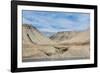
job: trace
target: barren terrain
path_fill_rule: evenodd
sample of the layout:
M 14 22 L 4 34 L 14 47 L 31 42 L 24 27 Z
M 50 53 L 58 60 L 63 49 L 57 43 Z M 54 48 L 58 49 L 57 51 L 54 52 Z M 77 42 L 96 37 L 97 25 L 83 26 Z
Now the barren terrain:
M 23 45 L 22 52 L 22 58 L 23 62 L 39 61 L 52 60 L 64 60 L 79 59 L 89 59 L 90 55 L 90 33 L 88 28 L 88 30 L 80 31 L 70 31 L 58 32 L 50 37 L 48 37 L 43 34 L 37 29 L 31 25 L 25 24 L 23 24 L 22 29 L 23 37 L 21 38 L 23 38 L 22 42 L 23 40 L 22 47 Z

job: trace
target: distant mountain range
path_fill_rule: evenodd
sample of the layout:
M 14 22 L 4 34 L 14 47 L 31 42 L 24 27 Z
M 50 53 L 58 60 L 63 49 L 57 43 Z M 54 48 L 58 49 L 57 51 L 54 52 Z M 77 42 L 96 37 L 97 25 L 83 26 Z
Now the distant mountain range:
M 51 32 L 43 31 L 40 33 L 44 33 L 42 34 L 48 37 L 54 36 L 53 35 L 57 32 Z

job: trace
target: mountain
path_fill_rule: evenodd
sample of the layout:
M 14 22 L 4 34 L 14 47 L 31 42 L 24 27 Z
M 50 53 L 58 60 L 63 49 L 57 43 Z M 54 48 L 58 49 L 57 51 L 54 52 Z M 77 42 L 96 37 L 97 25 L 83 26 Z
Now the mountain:
M 22 35 L 23 41 L 22 39 L 23 44 L 22 42 L 23 48 L 22 53 L 23 51 L 22 55 L 23 53 L 23 60 L 29 59 L 33 57 L 34 58 L 41 58 L 44 57 L 42 58 L 47 57 L 47 55 L 54 54 L 56 53 L 56 48 L 55 48 L 51 46 L 46 46 L 43 44 L 51 44 L 56 43 L 52 41 L 52 40 L 45 36 L 33 26 L 28 24 L 23 24 L 22 27 Z M 43 45 L 45 46 L 40 46 Z
M 54 40 L 55 41 L 60 43 L 61 44 L 65 44 L 69 43 L 67 44 L 76 43 L 81 43 L 90 42 L 90 34 L 89 30 L 86 30 L 82 31 L 69 31 L 63 32 L 59 32 L 50 37 L 50 39 Z
M 23 41 L 30 42 L 36 44 L 48 44 L 46 43 L 51 44 L 55 42 L 52 42 L 52 40 L 45 36 L 39 31 L 34 27 L 31 25 L 25 24 L 24 23 L 22 27 L 23 29 Z
M 70 39 L 79 33 L 80 32 L 67 31 L 63 31 L 65 32 L 58 32 L 50 37 L 50 39 L 57 41 L 62 41 Z

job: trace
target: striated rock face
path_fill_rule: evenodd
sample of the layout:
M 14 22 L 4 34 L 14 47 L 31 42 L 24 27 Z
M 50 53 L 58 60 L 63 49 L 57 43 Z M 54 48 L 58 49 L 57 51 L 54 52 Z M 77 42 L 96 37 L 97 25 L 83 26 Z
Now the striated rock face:
M 68 60 L 73 59 L 86 59 L 88 58 L 89 60 L 90 54 L 90 34 L 89 30 L 81 31 L 73 31 L 59 32 L 55 34 L 49 38 L 50 37 L 47 37 L 43 34 L 36 28 L 31 25 L 25 24 L 23 24 L 22 27 L 22 48 L 23 46 L 22 51 L 22 61 L 25 62 L 45 60 L 60 60 L 67 59 L 65 60 L 70 59 Z

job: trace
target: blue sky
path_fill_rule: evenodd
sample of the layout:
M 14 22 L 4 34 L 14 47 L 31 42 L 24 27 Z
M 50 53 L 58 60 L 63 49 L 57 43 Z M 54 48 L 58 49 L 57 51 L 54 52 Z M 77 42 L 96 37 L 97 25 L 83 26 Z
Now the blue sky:
M 27 10 L 23 10 L 22 12 L 23 24 L 31 24 L 35 27 L 42 32 L 54 32 L 69 31 L 80 31 L 88 29 L 90 25 L 90 14 L 82 13 L 68 12 L 57 12 L 39 11 Z

